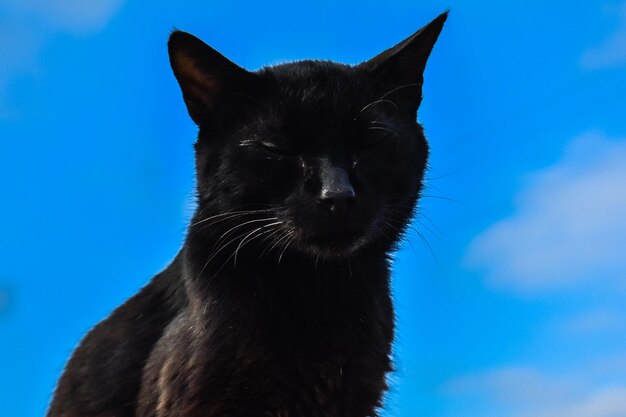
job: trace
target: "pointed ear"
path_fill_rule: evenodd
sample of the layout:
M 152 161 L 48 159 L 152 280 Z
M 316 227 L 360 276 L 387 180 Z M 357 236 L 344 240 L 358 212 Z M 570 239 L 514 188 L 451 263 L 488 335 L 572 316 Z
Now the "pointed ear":
M 218 52 L 193 35 L 180 31 L 174 31 L 169 38 L 168 47 L 170 63 L 176 78 L 180 86 L 189 114 L 196 124 L 200 125 L 215 108 L 229 95 L 249 84 L 253 74 L 233 63 Z
M 372 83 L 383 85 L 387 90 L 386 94 L 390 94 L 395 88 L 398 93 L 416 100 L 418 106 L 421 99 L 421 88 L 423 81 L 423 74 L 428 58 L 448 16 L 448 10 L 406 39 L 369 60 L 359 65 L 358 68 L 365 70 Z

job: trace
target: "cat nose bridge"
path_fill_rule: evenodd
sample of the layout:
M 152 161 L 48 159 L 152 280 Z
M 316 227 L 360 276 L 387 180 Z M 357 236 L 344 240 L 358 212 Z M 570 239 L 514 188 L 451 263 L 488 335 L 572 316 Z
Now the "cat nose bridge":
M 349 174 L 345 167 L 330 160 L 326 158 L 319 159 L 319 174 L 321 185 L 320 193 L 318 199 L 320 204 L 332 212 L 340 212 L 344 211 L 353 203 L 356 198 L 356 193 L 350 181 Z

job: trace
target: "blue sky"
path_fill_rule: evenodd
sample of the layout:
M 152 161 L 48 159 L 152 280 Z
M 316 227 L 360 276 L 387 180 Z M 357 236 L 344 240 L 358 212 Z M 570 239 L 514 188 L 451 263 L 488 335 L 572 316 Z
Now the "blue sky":
M 70 1 L 0 0 L 0 343 L 0 416 L 31 417 L 43 415 L 55 382 L 73 346 L 88 329 L 168 263 L 178 250 L 192 207 L 194 131 L 167 63 L 165 42 L 173 26 L 194 33 L 246 68 L 305 58 L 324 58 L 355 64 L 398 42 L 446 8 L 453 10 L 427 68 L 424 100 L 419 114 L 433 149 L 427 189 L 415 225 L 429 245 L 414 232 L 398 254 L 393 273 L 398 319 L 397 364 L 385 416 L 474 417 L 623 417 L 626 413 L 626 135 L 626 1 L 553 2 L 372 1 L 302 4 L 287 2 L 134 2 L 122 0 Z

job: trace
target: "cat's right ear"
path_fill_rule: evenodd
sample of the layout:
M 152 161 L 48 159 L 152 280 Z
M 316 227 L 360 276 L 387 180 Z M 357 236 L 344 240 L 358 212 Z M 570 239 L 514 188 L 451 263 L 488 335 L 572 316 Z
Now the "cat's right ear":
M 168 48 L 170 63 L 175 76 L 181 88 L 183 97 L 190 116 L 196 124 L 201 125 L 216 107 L 228 96 L 249 83 L 254 75 L 235 64 L 218 52 L 196 37 L 186 32 L 176 30 L 170 36 L 168 43 Z
M 422 93 L 423 76 L 427 61 L 448 16 L 448 12 L 446 11 L 406 39 L 369 60 L 358 65 L 357 68 L 364 70 L 370 78 L 372 84 L 383 88 L 382 98 L 387 98 L 391 100 L 395 97 L 402 97 L 405 102 L 410 104 L 412 113 L 416 111 L 420 104 Z

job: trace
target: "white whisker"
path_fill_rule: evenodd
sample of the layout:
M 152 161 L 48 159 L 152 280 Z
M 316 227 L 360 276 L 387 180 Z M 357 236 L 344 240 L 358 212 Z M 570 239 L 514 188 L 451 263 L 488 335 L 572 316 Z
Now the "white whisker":
M 390 100 L 382 99 L 378 99 L 368 104 L 362 108 L 359 112 L 359 114 L 360 114 L 367 109 L 373 105 L 383 103 L 388 103 L 392 105 L 397 110 L 398 108 L 396 104 Z
M 231 215 L 233 216 L 227 218 L 236 217 L 240 215 L 253 214 L 263 212 L 269 212 L 274 210 L 272 209 L 264 209 L 260 210 L 237 211 L 235 211 L 222 213 L 203 219 L 189 225 L 189 228 L 193 227 L 200 224 L 213 219 Z
M 414 86 L 421 86 L 421 84 L 419 83 L 408 83 L 410 84 L 406 84 L 393 89 L 384 94 L 380 97 L 380 100 L 384 99 L 395 92 L 401 89 Z
M 276 222 L 261 226 L 260 228 L 256 229 L 245 236 L 239 244 L 234 252 L 234 266 L 236 269 L 237 257 L 238 253 L 240 249 L 244 244 L 245 243 L 247 238 L 256 232 L 264 228 L 284 223 L 281 221 L 277 221 L 279 222 Z M 252 240 L 269 231 L 265 231 L 258 235 L 249 240 L 251 241 Z
M 289 235 L 291 238 L 287 240 L 287 242 L 280 255 L 278 259 L 278 265 L 276 266 L 280 266 L 281 261 L 284 254 L 288 247 L 295 239 L 293 230 L 292 230 Z
M 224 238 L 237 229 L 241 227 L 249 224 L 258 222 L 263 221 L 273 220 L 277 220 L 277 217 L 272 217 L 270 218 L 256 219 L 235 225 L 221 235 L 216 241 L 214 247 L 217 247 Z

